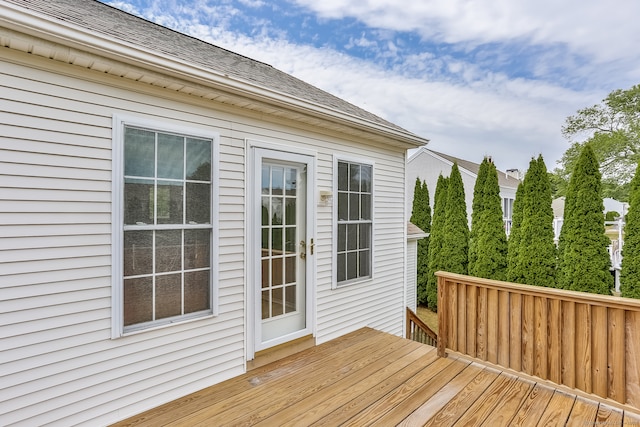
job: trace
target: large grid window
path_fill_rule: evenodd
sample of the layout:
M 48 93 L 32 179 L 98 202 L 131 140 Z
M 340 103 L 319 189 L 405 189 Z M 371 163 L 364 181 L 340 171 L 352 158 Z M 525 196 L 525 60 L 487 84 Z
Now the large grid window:
M 123 134 L 122 259 L 122 299 L 123 303 L 122 324 L 125 332 L 182 320 L 212 313 L 212 183 L 212 160 L 213 140 L 126 126 Z
M 340 285 L 372 277 L 372 206 L 372 165 L 348 161 L 338 160 L 336 177 L 337 183 L 337 212 L 336 283 Z

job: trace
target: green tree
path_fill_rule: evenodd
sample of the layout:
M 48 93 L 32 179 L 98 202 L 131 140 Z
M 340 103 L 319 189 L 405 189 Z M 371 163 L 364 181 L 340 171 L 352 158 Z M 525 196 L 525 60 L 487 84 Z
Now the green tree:
M 447 194 L 443 247 L 442 248 L 444 266 L 444 270 L 453 273 L 468 274 L 469 231 L 464 190 L 462 178 L 457 163 L 454 162 L 449 178 Z
M 625 90 L 616 90 L 612 92 L 599 104 L 579 110 L 576 114 L 567 118 L 562 129 L 563 135 L 571 142 L 571 146 L 564 154 L 560 162 L 561 167 L 554 171 L 561 179 L 568 183 L 583 148 L 586 144 L 591 145 L 601 169 L 602 188 L 604 197 L 612 197 L 622 201 L 628 200 L 628 191 L 629 187 L 624 185 L 629 183 L 640 157 L 640 84 Z M 561 191 L 559 195 L 567 195 Z
M 515 277 L 519 283 L 551 287 L 555 287 L 556 249 L 554 242 L 553 221 L 553 213 L 551 205 L 551 189 L 545 164 L 543 159 L 541 155 L 536 159 L 532 159 L 523 184 L 524 189 L 522 213 L 522 220 L 520 230 L 520 243 Z
M 625 240 L 623 250 L 623 254 L 622 267 L 620 279 L 620 289 L 623 297 L 636 298 L 640 298 L 640 165 L 639 163 L 634 177 L 631 183 L 629 211 L 626 216 L 625 233 Z
M 510 232 L 508 240 L 507 263 L 507 280 L 513 282 L 521 282 L 523 274 L 518 271 L 518 262 L 521 238 L 520 238 L 524 199 L 524 186 L 522 182 L 518 185 L 513 206 L 512 220 Z
M 558 281 L 559 287 L 570 290 L 605 294 L 610 294 L 612 283 L 612 277 L 609 271 L 610 259 L 607 249 L 610 241 L 604 233 L 604 208 L 601 192 L 601 176 L 597 159 L 591 145 L 587 144 L 584 148 L 575 166 L 570 182 L 565 202 L 564 220 L 560 238 L 562 244 L 558 246 L 562 253 L 560 259 Z
M 497 280 L 506 280 L 507 266 L 507 238 L 505 233 L 502 208 L 497 170 L 493 163 L 487 161 L 485 180 L 482 193 L 483 207 L 476 236 L 476 260 L 472 271 L 470 266 L 469 274 L 479 277 Z
M 431 232 L 429 243 L 429 257 L 428 270 L 429 272 L 427 286 L 427 304 L 433 311 L 437 311 L 437 278 L 434 273 L 443 269 L 443 256 L 442 249 L 444 238 L 448 182 L 448 179 L 440 175 L 437 182 L 434 197 L 434 205 Z
M 477 258 L 477 241 L 478 229 L 480 228 L 481 220 L 484 208 L 484 188 L 489 166 L 489 160 L 485 157 L 480 165 L 474 187 L 474 191 L 472 204 L 471 223 L 471 230 L 469 236 L 469 255 L 468 268 L 469 274 L 474 275 L 475 265 Z
M 420 182 L 420 178 L 416 178 L 414 189 L 414 196 L 410 221 L 425 232 L 429 234 L 431 226 L 431 212 L 428 188 L 426 182 Z M 424 305 L 427 301 L 427 283 L 429 275 L 428 266 L 429 256 L 428 258 L 429 240 L 429 236 L 418 241 L 417 248 L 417 302 Z

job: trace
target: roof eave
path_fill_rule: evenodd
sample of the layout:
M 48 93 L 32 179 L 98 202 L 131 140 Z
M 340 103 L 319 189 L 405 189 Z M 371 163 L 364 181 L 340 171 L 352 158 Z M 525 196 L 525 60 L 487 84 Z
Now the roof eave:
M 64 56 L 84 52 L 150 72 L 172 77 L 234 97 L 251 100 L 269 107 L 262 111 L 268 113 L 270 108 L 278 109 L 282 117 L 282 112 L 291 112 L 289 118 L 296 120 L 296 115 L 301 115 L 319 120 L 318 125 L 322 122 L 328 122 L 346 129 L 351 127 L 351 134 L 367 134 L 376 140 L 409 149 L 423 146 L 428 143 L 428 139 L 420 137 L 410 132 L 376 123 L 359 117 L 242 80 L 202 67 L 102 34 L 96 33 L 67 22 L 55 20 L 49 17 L 29 11 L 9 3 L 0 2 L 0 26 L 16 32 L 45 41 L 50 50 L 67 50 L 56 55 L 48 54 L 54 60 Z M 308 124 L 310 120 L 299 120 Z M 68 49 L 78 50 L 73 52 Z M 139 77 L 135 80 L 143 80 Z

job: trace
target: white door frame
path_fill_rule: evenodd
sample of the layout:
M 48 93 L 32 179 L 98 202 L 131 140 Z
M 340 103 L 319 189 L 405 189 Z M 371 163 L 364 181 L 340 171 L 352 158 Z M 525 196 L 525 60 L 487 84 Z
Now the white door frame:
M 282 145 L 246 140 L 246 176 L 245 195 L 247 208 L 245 212 L 246 257 L 245 270 L 246 274 L 245 295 L 245 306 L 246 320 L 245 324 L 246 350 L 246 360 L 252 360 L 256 352 L 298 338 L 315 333 L 315 321 L 316 271 L 315 254 L 311 254 L 309 246 L 307 250 L 305 274 L 306 290 L 306 316 L 305 329 L 263 343 L 261 339 L 260 290 L 256 284 L 259 283 L 261 271 L 258 267 L 261 257 L 261 242 L 260 225 L 261 217 L 257 213 L 260 206 L 261 172 L 261 162 L 263 158 L 282 161 L 284 160 L 307 165 L 306 195 L 306 235 L 304 239 L 307 243 L 315 238 L 316 217 L 315 213 L 316 199 L 316 153 L 306 150 L 295 149 Z

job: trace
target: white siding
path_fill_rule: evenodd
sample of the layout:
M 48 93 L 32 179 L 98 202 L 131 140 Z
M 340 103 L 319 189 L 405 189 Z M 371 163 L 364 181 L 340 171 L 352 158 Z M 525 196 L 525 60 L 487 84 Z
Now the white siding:
M 417 308 L 417 240 L 413 239 L 407 242 L 407 271 L 406 306 L 415 312 Z
M 0 384 L 0 425 L 57 423 L 63 425 L 82 423 L 104 425 L 241 373 L 244 369 L 244 227 L 243 140 L 232 138 L 230 115 L 221 113 L 221 119 L 211 119 L 218 113 L 187 102 L 188 96 L 171 102 L 161 90 L 139 85 L 139 91 L 112 78 L 35 59 L 40 67 L 53 66 L 60 73 L 48 73 L 40 69 L 23 67 L 17 63 L 29 56 L 11 53 L 15 62 L 3 62 L 0 77 L 0 237 L 0 340 L 3 378 Z M 219 316 L 110 340 L 111 316 L 111 172 L 112 114 L 123 113 L 219 132 L 222 136 L 220 167 L 220 245 Z M 105 85 L 97 84 L 94 79 L 105 80 Z
M 315 300 L 316 336 L 319 343 L 366 325 L 401 336 L 404 312 L 405 242 L 404 150 L 296 128 L 283 120 L 263 121 L 262 116 L 222 107 L 214 102 L 7 50 L 0 72 L 0 224 L 0 342 L 3 378 L 0 384 L 0 425 L 16 424 L 37 425 L 48 423 L 101 425 L 113 422 L 239 374 L 244 370 L 245 341 L 245 175 L 244 142 L 246 138 L 274 142 L 317 152 L 317 189 L 332 191 L 333 154 L 366 158 L 375 163 L 373 280 L 332 290 L 332 206 L 317 206 L 316 241 L 317 282 Z M 112 117 L 114 113 L 170 122 L 220 134 L 219 316 L 162 328 L 111 340 L 111 155 Z

